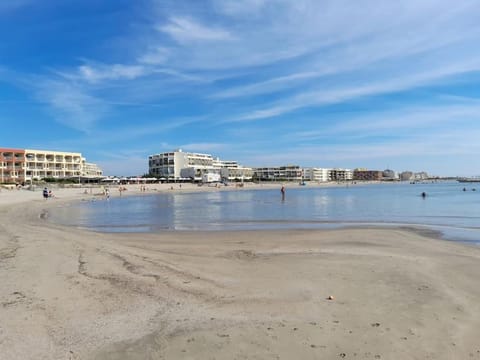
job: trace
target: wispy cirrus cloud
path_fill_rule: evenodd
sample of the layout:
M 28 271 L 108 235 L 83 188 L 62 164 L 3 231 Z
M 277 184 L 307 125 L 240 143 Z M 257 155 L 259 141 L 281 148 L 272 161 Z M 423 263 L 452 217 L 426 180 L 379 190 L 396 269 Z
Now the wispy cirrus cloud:
M 309 72 L 305 72 L 295 73 L 270 79 L 265 81 L 237 87 L 226 90 L 213 94 L 212 98 L 228 98 L 246 96 L 250 96 L 277 91 L 286 87 L 292 87 L 295 83 L 310 80 L 328 74 L 328 71 L 320 72 L 311 71 Z
M 480 125 L 476 125 L 475 121 L 480 115 L 480 102 L 472 102 L 461 105 L 456 103 L 446 104 L 439 103 L 431 106 L 411 106 L 407 107 L 397 106 L 392 110 L 358 115 L 347 115 L 346 119 L 326 125 L 320 130 L 313 126 L 309 129 L 303 129 L 290 132 L 284 141 L 294 140 L 300 143 L 308 143 L 323 142 L 328 139 L 336 139 L 340 142 L 360 142 L 367 138 L 419 138 L 427 139 L 437 137 L 440 132 L 451 133 L 459 128 L 464 129 L 468 127 L 470 133 L 480 133 Z
M 390 93 L 403 91 L 429 85 L 454 75 L 464 74 L 470 72 L 480 70 L 480 55 L 476 58 L 468 59 L 462 63 L 460 63 L 433 70 L 422 70 L 400 76 L 400 73 L 393 75 L 396 77 L 387 76 L 383 78 L 372 81 L 368 80 L 361 80 L 357 86 L 347 86 L 343 87 L 333 86 L 322 89 L 304 92 L 299 92 L 290 98 L 285 98 L 270 106 L 236 117 L 224 121 L 250 121 L 270 118 L 292 112 L 299 109 L 339 103 L 364 97 L 381 95 Z
M 108 80 L 115 80 L 124 79 L 131 80 L 145 75 L 151 72 L 146 68 L 139 65 L 130 65 L 115 64 L 111 65 L 103 65 L 95 67 L 88 65 L 83 65 L 79 66 L 78 70 L 81 77 L 87 81 L 94 83 L 101 81 Z
M 165 47 L 158 45 L 154 45 L 149 47 L 147 51 L 139 56 L 137 60 L 140 63 L 150 65 L 160 65 L 166 63 L 169 57 L 170 51 Z
M 233 35 L 228 31 L 220 28 L 208 27 L 191 19 L 179 17 L 172 17 L 167 24 L 156 26 L 157 30 L 165 33 L 169 35 L 178 42 L 182 43 L 200 41 L 221 41 L 233 39 Z
M 83 89 L 72 84 L 60 81 L 52 81 L 48 80 L 37 83 L 36 88 L 36 98 L 41 102 L 49 105 L 52 113 L 56 121 L 68 127 L 87 133 L 93 130 L 97 121 L 101 119 L 109 110 L 110 106 L 101 100 L 87 93 Z
M 256 14 L 262 10 L 268 3 L 272 3 L 272 0 L 214 0 L 213 2 L 214 8 L 221 13 L 230 16 L 251 16 Z

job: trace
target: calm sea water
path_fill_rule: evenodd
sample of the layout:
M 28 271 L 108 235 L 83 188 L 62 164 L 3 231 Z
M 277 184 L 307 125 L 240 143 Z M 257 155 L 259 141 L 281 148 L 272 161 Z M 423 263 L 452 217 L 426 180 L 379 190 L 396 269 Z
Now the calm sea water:
M 480 184 L 440 183 L 423 184 L 396 184 L 356 185 L 326 188 L 308 187 L 287 189 L 285 199 L 281 197 L 280 189 L 227 191 L 192 193 L 172 193 L 147 196 L 133 196 L 77 203 L 66 208 L 52 209 L 50 219 L 55 222 L 103 232 L 159 232 L 171 230 L 220 230 L 306 228 L 329 228 L 353 225 L 419 225 L 441 231 L 447 239 L 472 242 L 480 245 Z M 428 195 L 424 198 L 419 195 L 423 192 Z M 478 185 L 478 191 L 472 191 Z

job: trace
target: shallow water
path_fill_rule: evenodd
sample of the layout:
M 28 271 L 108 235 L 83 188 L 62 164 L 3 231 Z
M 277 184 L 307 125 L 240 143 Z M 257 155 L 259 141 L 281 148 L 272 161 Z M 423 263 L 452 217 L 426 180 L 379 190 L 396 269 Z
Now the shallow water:
M 326 188 L 316 187 L 288 188 L 283 199 L 279 189 L 226 191 L 191 193 L 171 193 L 146 196 L 133 196 L 77 203 L 66 208 L 54 209 L 49 216 L 52 221 L 102 232 L 158 232 L 170 230 L 226 230 L 259 229 L 320 228 L 330 228 L 351 225 L 418 225 L 441 231 L 447 239 L 480 243 L 480 191 L 473 191 L 476 184 L 467 184 L 438 182 L 425 184 L 392 184 L 356 185 Z M 422 191 L 428 194 L 424 199 L 421 195 Z

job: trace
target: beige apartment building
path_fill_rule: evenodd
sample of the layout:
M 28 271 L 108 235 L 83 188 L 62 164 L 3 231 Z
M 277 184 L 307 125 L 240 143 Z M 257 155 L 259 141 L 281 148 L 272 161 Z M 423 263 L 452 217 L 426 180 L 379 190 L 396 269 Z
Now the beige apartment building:
M 0 148 L 0 183 L 10 182 L 21 183 L 26 181 L 37 180 L 48 178 L 64 179 L 69 178 L 98 178 L 103 176 L 102 170 L 95 164 L 89 163 L 83 158 L 81 153 L 28 149 L 14 149 Z

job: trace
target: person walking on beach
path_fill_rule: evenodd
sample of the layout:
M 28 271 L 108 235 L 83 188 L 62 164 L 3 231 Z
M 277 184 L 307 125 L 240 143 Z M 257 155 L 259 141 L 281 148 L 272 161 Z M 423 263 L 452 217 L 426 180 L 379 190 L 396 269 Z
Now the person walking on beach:
M 46 186 L 43 191 L 43 196 L 45 200 L 48 199 L 49 195 L 49 192 Z

